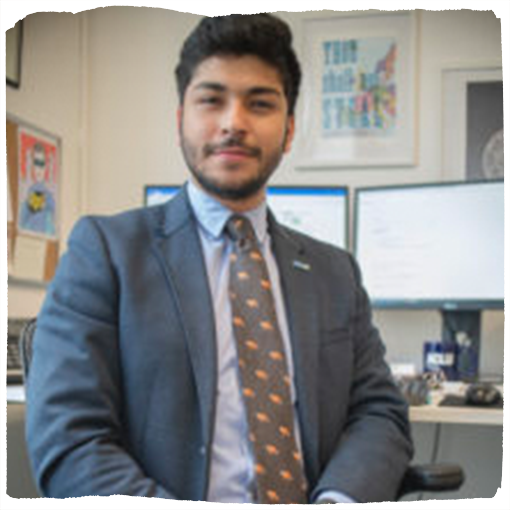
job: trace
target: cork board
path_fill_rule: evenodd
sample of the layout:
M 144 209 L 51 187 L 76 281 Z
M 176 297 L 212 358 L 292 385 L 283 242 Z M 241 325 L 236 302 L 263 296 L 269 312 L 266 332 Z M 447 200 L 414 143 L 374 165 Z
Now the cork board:
M 61 143 L 59 138 L 36 127 L 7 115 L 6 128 L 7 149 L 8 205 L 7 225 L 8 245 L 8 263 L 9 277 L 21 280 L 39 282 L 48 282 L 53 278 L 58 260 L 59 246 L 59 196 Z

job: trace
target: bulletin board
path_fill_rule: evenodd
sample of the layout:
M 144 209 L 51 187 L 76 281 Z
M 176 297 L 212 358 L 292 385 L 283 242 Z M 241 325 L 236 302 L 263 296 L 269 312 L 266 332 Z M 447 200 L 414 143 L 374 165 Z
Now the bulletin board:
M 41 129 L 8 115 L 6 124 L 8 181 L 7 186 L 7 209 L 8 261 L 9 277 L 19 281 L 46 283 L 53 278 L 58 260 L 59 248 L 59 226 L 60 204 L 59 196 L 61 173 L 61 142 L 59 138 Z

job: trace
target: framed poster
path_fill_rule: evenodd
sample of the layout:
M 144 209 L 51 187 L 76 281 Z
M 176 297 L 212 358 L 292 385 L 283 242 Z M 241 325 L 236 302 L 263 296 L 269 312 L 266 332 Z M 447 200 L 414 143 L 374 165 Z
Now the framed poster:
M 44 284 L 52 279 L 58 262 L 59 246 L 59 224 L 60 202 L 59 196 L 61 172 L 61 142 L 59 138 L 8 114 L 6 125 L 8 184 L 7 196 L 8 208 L 7 220 L 8 246 L 8 265 L 9 279 L 13 281 Z
M 60 170 L 59 172 L 58 140 L 33 129 L 22 127 L 18 131 L 19 162 L 18 167 L 18 206 L 17 227 L 19 232 L 53 239 L 57 237 L 57 203 Z
M 6 31 L 6 84 L 19 89 L 21 78 L 21 64 L 22 50 L 23 28 L 23 22 L 21 19 L 13 28 Z
M 300 124 L 303 132 L 298 144 L 299 154 L 297 165 L 304 168 L 350 167 L 411 166 L 416 164 L 416 142 L 417 138 L 416 119 L 416 22 L 417 14 L 413 12 L 346 16 L 304 21 L 303 55 L 304 97 L 303 119 Z
M 504 178 L 503 127 L 503 87 L 501 67 L 488 65 L 479 67 L 453 67 L 444 70 L 442 75 L 443 101 L 442 173 L 445 180 L 476 180 L 499 179 Z

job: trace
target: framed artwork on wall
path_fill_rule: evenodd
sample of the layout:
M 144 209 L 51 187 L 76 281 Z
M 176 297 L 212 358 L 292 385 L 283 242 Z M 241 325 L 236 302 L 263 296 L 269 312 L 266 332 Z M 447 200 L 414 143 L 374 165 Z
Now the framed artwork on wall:
M 21 66 L 22 50 L 23 28 L 23 21 L 21 20 L 12 28 L 6 31 L 6 84 L 15 88 L 19 88 L 21 81 Z
M 59 250 L 59 233 L 61 165 L 61 139 L 56 136 L 8 114 L 6 122 L 8 184 L 7 191 L 8 273 L 10 279 L 22 282 L 47 283 L 52 279 L 57 265 Z
M 445 180 L 481 180 L 500 179 L 504 177 L 503 128 L 503 86 L 501 66 L 500 65 L 453 67 L 444 70 L 442 74 L 443 99 L 442 142 L 442 172 Z
M 391 167 L 412 166 L 416 164 L 417 144 L 416 112 L 417 92 L 417 12 L 380 13 L 305 20 L 303 28 L 303 97 L 305 101 L 300 125 L 301 135 L 297 144 L 299 152 L 297 163 L 300 168 L 377 167 Z

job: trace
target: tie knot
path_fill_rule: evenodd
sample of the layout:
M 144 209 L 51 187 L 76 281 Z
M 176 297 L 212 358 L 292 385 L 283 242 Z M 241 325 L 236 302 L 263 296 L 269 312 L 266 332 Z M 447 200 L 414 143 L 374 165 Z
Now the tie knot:
M 228 220 L 225 227 L 227 234 L 238 246 L 242 248 L 248 245 L 256 244 L 256 239 L 254 230 L 250 220 L 240 215 L 233 215 Z

